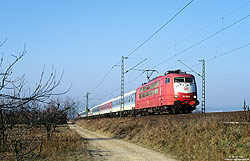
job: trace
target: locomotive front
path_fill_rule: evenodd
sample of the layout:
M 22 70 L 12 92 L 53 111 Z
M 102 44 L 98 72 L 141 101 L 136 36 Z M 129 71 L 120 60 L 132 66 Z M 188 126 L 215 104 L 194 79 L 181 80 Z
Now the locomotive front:
M 183 110 L 189 112 L 193 111 L 195 108 L 199 103 L 199 102 L 197 99 L 197 93 L 195 79 L 193 75 L 189 74 L 173 74 L 173 80 L 174 98 L 174 102 L 175 108 L 179 110 Z

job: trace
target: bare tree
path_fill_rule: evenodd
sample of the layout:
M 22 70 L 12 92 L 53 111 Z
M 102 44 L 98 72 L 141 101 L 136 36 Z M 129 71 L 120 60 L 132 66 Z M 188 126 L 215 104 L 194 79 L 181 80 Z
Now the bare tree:
M 63 124 L 67 123 L 67 112 L 66 114 L 67 109 L 60 108 L 60 103 L 58 102 L 52 101 L 46 106 L 45 106 L 44 110 L 41 111 L 41 115 L 39 119 L 40 124 L 44 126 L 46 129 L 47 135 L 47 139 L 51 139 L 50 138 L 52 135 L 52 129 L 54 129 L 54 132 L 58 124 Z
M 80 106 L 80 102 L 77 100 L 72 99 L 74 98 L 67 97 L 66 98 L 63 102 L 64 109 L 67 109 L 67 116 L 68 120 L 71 120 L 77 116 L 79 107 Z
M 38 132 L 34 125 L 31 121 L 30 119 L 32 113 L 30 113 L 25 110 L 21 109 L 20 111 L 14 112 L 16 113 L 11 116 L 15 116 L 16 119 L 9 120 L 11 121 L 15 120 L 13 121 L 16 123 L 12 129 L 8 128 L 7 130 L 8 136 L 7 142 L 8 140 L 9 148 L 11 149 L 12 155 L 7 155 L 8 158 L 15 158 L 17 161 L 25 159 L 28 160 L 32 160 L 38 156 L 40 154 L 43 141 L 43 138 L 36 134 L 38 133 Z
M 51 97 L 60 95 L 64 94 L 68 92 L 70 88 L 64 92 L 58 93 L 54 93 L 55 89 L 60 85 L 64 71 L 60 76 L 58 80 L 56 76 L 57 75 L 56 71 L 53 66 L 48 77 L 46 79 L 45 68 L 43 70 L 41 74 L 40 79 L 33 90 L 26 90 L 26 83 L 25 79 L 23 75 L 19 77 L 13 77 L 13 68 L 25 55 L 27 52 L 25 45 L 23 50 L 18 56 L 12 55 L 14 59 L 9 66 L 5 67 L 3 61 L 3 56 L 0 61 L 0 148 L 6 148 L 8 145 L 15 152 L 15 156 L 16 160 L 21 160 L 31 154 L 40 144 L 36 137 L 27 134 L 34 126 L 38 124 L 41 110 L 40 109 L 42 104 L 47 104 L 51 101 Z M 7 39 L 0 43 L 0 48 L 3 46 Z M 29 148 L 23 148 L 26 147 L 31 147 Z

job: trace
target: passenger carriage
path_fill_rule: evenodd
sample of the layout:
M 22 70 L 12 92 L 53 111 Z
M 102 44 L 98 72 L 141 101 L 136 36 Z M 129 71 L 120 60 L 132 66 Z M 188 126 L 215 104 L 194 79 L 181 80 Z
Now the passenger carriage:
M 128 92 L 124 94 L 124 107 L 123 112 L 124 110 L 125 114 L 130 112 L 131 110 L 135 108 L 136 91 L 137 90 L 134 90 L 129 92 Z M 121 96 L 119 96 L 111 100 L 112 102 L 112 108 L 111 112 L 114 113 L 119 113 L 121 109 L 120 100 L 121 102 Z

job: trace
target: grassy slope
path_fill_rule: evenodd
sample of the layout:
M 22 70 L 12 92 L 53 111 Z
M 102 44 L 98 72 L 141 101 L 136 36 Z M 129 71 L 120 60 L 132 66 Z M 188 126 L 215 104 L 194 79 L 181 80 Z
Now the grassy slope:
M 182 160 L 222 160 L 234 157 L 243 158 L 250 158 L 250 124 L 224 124 L 224 122 L 236 121 L 243 122 L 250 122 L 250 112 L 237 112 L 235 113 L 202 114 L 182 115 L 154 116 L 131 118 L 133 117 L 121 118 L 110 118 L 86 119 L 77 121 L 77 124 L 88 129 L 104 133 L 136 143 L 150 147 L 160 151 L 169 152 L 177 156 Z

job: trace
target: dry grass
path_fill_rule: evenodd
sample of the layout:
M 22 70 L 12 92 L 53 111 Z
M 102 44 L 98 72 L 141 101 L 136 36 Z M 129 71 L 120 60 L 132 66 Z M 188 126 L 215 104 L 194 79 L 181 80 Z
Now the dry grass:
M 90 160 L 90 158 L 87 151 L 87 142 L 80 137 L 76 132 L 69 129 L 67 125 L 63 125 L 65 126 L 61 126 L 57 129 L 58 131 L 59 132 L 54 133 L 52 138 L 48 140 L 47 140 L 43 143 L 41 155 L 39 159 L 44 160 L 63 160 L 67 161 L 74 160 Z
M 35 158 L 39 153 L 40 149 L 40 145 L 31 153 L 35 154 L 32 156 L 28 156 L 22 159 L 23 160 L 48 160 L 59 161 L 66 160 L 64 161 L 77 160 L 90 160 L 90 156 L 88 155 L 87 148 L 87 141 L 83 139 L 75 132 L 69 129 L 70 128 L 66 125 L 60 125 L 53 134 L 51 138 L 50 139 L 46 139 L 46 133 L 45 129 L 41 128 L 35 128 L 31 130 L 30 129 L 26 135 L 25 134 L 25 139 L 29 138 L 33 138 L 35 137 L 39 139 L 39 145 L 41 140 L 42 142 L 41 153 Z M 15 160 L 15 156 L 13 151 L 12 151 L 10 147 L 14 145 L 7 144 L 9 143 L 7 142 L 4 147 L 0 147 L 0 160 Z M 27 146 L 22 147 L 22 150 L 29 149 L 30 145 L 32 144 L 27 144 Z
M 250 159 L 250 124 L 224 124 L 224 122 L 230 122 L 234 121 L 243 122 L 250 122 L 250 112 L 236 112 L 232 113 L 201 114 L 181 115 L 155 116 L 144 117 L 129 118 L 107 118 L 79 120 L 77 124 L 86 128 L 104 133 L 152 148 L 157 150 L 171 153 L 177 156 L 182 160 L 221 160 L 233 158 L 244 159 Z

